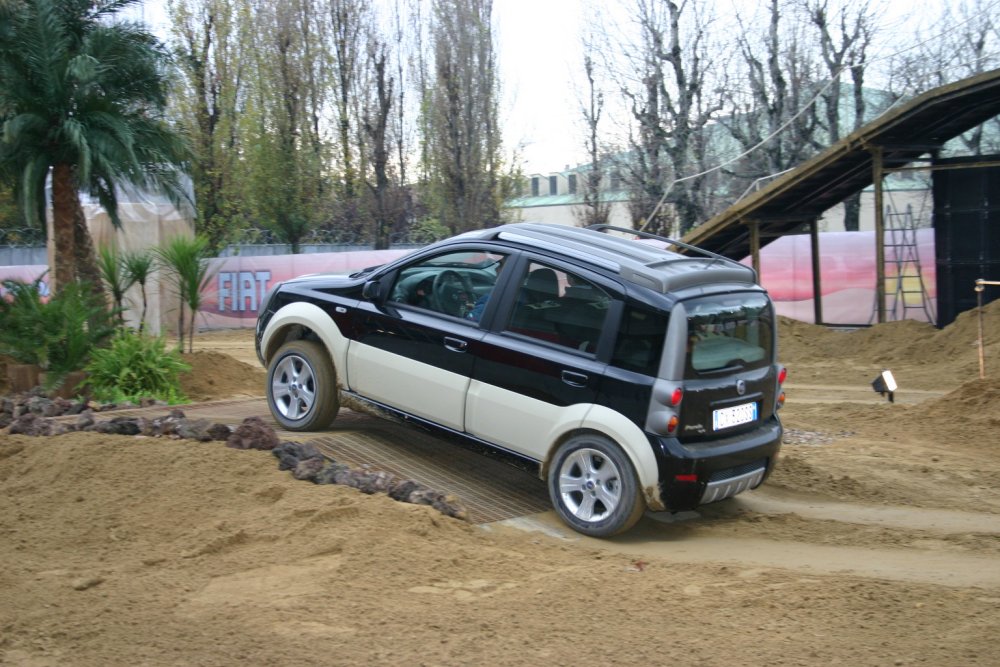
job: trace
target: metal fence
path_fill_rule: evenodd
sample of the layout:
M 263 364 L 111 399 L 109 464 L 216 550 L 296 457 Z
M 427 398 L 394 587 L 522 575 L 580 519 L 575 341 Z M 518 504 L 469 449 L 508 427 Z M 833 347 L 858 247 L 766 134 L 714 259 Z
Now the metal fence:
M 0 266 L 44 265 L 48 263 L 44 232 L 37 229 L 0 229 Z M 299 254 L 346 252 L 373 249 L 374 244 L 367 234 L 361 234 L 339 230 L 315 230 L 303 238 L 299 246 Z M 219 258 L 239 256 L 273 256 L 293 254 L 291 245 L 279 242 L 270 231 L 261 229 L 246 229 L 233 242 L 218 253 Z M 413 249 L 422 247 L 435 239 L 421 239 L 404 233 L 390 235 L 390 249 Z
M 0 229 L 0 266 L 44 265 L 48 263 L 44 234 L 41 230 L 30 228 Z

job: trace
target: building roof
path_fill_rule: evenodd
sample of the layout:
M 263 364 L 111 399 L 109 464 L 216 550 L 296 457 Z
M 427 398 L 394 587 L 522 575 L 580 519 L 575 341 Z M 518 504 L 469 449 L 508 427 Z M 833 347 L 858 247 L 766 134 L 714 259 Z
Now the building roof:
M 747 222 L 759 223 L 761 246 L 799 228 L 804 223 L 818 218 L 823 212 L 873 183 L 874 150 L 881 149 L 885 168 L 900 167 L 941 148 L 947 141 L 1000 114 L 1000 68 L 931 90 L 884 114 L 757 192 L 741 200 L 687 234 L 684 241 L 737 260 L 750 254 L 750 231 Z

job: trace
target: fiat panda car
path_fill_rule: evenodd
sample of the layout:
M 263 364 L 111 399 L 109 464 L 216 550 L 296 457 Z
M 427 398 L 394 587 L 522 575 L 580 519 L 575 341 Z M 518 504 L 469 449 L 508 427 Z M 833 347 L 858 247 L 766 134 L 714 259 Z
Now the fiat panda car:
M 278 284 L 262 305 L 256 331 L 257 353 L 267 370 L 267 399 L 274 418 L 284 427 L 297 432 L 325 428 L 334 420 L 343 401 L 389 412 L 535 462 L 558 514 L 572 528 L 590 536 L 610 536 L 630 528 L 646 510 L 676 512 L 726 498 L 762 484 L 776 463 L 783 429 L 778 417 L 785 371 L 776 361 L 775 316 L 770 299 L 750 267 L 667 239 L 606 226 L 589 229 L 525 223 L 466 233 L 428 247 L 389 264 L 348 275 L 313 275 Z M 689 254 L 664 249 L 670 243 Z

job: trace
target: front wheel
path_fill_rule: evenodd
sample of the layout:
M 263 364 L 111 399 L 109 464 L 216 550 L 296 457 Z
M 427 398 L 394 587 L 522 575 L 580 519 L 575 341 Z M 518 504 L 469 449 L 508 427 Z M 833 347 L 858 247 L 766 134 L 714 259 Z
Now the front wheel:
M 333 421 L 339 410 L 339 396 L 336 383 L 336 375 L 325 348 L 318 342 L 297 339 L 282 346 L 269 364 L 266 390 L 269 408 L 276 421 L 284 428 L 294 431 L 306 431 L 324 429 Z
M 620 447 L 608 438 L 595 434 L 573 436 L 560 446 L 555 454 L 548 477 L 548 484 L 551 501 L 562 520 L 578 532 L 595 537 L 610 537 L 631 528 L 641 517 L 645 507 L 632 463 Z

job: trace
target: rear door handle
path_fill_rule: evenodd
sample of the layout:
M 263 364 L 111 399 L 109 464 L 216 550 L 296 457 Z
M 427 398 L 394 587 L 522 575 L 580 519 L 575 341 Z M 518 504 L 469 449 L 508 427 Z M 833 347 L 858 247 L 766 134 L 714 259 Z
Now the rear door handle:
M 561 374 L 561 378 L 563 382 L 571 386 L 578 387 L 585 387 L 589 379 L 588 375 L 572 371 L 564 370 Z
M 448 336 L 444 337 L 444 346 L 451 351 L 460 352 L 465 352 L 468 346 L 468 342 L 464 340 Z

